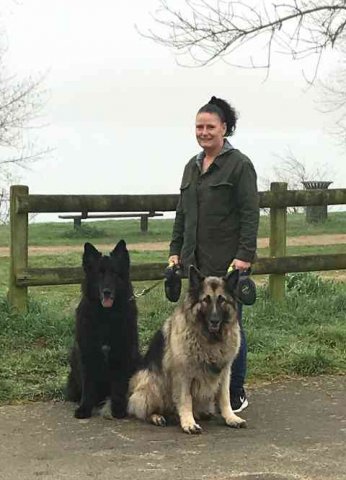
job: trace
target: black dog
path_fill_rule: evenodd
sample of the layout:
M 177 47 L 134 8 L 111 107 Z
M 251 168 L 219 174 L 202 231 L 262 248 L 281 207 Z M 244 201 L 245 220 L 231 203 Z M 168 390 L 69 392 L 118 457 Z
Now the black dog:
M 82 298 L 76 312 L 76 325 L 75 340 L 70 359 L 71 370 L 69 374 L 67 389 L 67 399 L 73 401 L 81 403 L 75 411 L 75 418 L 87 418 L 91 416 L 93 407 L 98 405 L 109 396 L 111 400 L 111 412 L 114 417 L 120 418 L 126 416 L 128 382 L 137 367 L 139 360 L 137 321 L 137 310 L 129 275 L 130 264 L 128 251 L 124 240 L 120 240 L 109 256 L 103 255 L 90 243 L 84 244 L 83 265 L 85 276 L 82 285 Z

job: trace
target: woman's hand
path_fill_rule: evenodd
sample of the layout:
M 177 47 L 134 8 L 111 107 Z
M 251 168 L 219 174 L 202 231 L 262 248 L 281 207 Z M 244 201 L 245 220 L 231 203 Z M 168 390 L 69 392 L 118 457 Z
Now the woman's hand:
M 180 259 L 178 255 L 173 255 L 169 257 L 168 262 L 170 264 L 179 265 L 180 263 Z
M 238 259 L 234 259 L 231 264 L 234 268 L 239 270 L 241 272 L 247 270 L 251 267 L 251 263 L 250 262 L 246 262 Z

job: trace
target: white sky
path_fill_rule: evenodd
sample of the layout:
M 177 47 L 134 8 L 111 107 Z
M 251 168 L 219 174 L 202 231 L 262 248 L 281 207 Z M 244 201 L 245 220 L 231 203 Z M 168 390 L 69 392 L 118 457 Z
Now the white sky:
M 287 58 L 278 57 L 271 70 L 268 81 L 263 82 L 266 72 L 233 68 L 221 62 L 206 68 L 184 68 L 177 65 L 172 53 L 167 49 L 139 36 L 134 27 L 138 23 L 143 29 L 151 23 L 150 14 L 157 4 L 155 0 L 118 1 L 114 0 L 23 0 L 17 3 L 5 2 L 1 20 L 6 29 L 9 48 L 6 63 L 10 70 L 24 76 L 48 71 L 44 84 L 50 93 L 42 122 L 48 125 L 35 133 L 41 144 L 54 149 L 50 157 L 36 164 L 31 171 L 21 173 L 21 183 L 29 185 L 30 193 L 177 193 L 184 164 L 198 149 L 194 136 L 195 112 L 214 95 L 228 99 L 240 113 L 239 127 L 231 142 L 251 158 L 260 176 L 270 177 L 270 167 L 278 161 L 275 155 L 283 155 L 289 149 L 310 167 L 325 163 L 331 172 L 336 172 L 333 187 L 345 187 L 346 171 L 345 154 L 328 134 L 331 118 L 316 109 L 318 96 L 314 88 L 308 90 L 301 74 L 302 66 Z M 322 67 L 322 72 L 331 67 L 333 56 Z

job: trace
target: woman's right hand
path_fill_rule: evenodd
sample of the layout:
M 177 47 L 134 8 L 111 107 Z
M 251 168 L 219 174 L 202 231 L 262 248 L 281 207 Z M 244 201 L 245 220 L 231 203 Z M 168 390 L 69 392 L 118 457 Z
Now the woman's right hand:
M 170 264 L 178 265 L 180 264 L 180 260 L 178 255 L 173 255 L 169 257 L 168 262 Z

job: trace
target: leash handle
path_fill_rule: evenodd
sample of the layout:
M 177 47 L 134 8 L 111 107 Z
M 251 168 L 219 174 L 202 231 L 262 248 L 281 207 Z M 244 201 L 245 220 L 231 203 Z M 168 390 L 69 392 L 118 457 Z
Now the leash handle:
M 181 276 L 182 278 L 182 273 L 180 265 L 169 261 L 164 273 L 165 278 L 164 285 L 165 294 L 167 299 L 172 302 L 177 302 L 180 296 L 182 283 Z
M 171 275 L 175 275 L 181 276 L 182 274 L 181 268 L 180 264 L 176 264 L 173 262 L 168 262 L 168 264 L 165 270 L 166 274 L 166 277 Z
M 234 265 L 231 263 L 228 268 L 227 271 L 227 273 L 230 273 L 234 271 L 235 269 Z
M 240 276 L 242 274 L 245 274 L 250 275 L 251 273 L 251 267 L 247 269 L 239 272 Z M 230 264 L 227 270 L 227 274 L 231 273 L 232 272 L 236 269 L 233 264 Z

